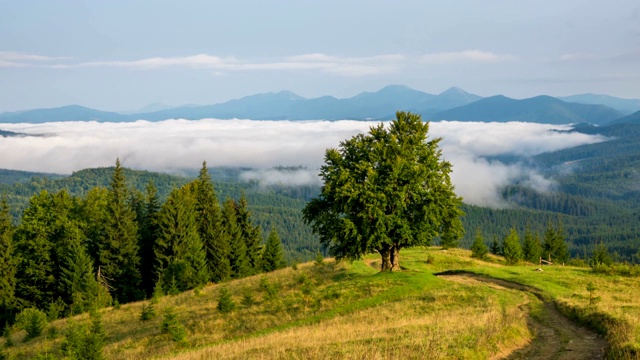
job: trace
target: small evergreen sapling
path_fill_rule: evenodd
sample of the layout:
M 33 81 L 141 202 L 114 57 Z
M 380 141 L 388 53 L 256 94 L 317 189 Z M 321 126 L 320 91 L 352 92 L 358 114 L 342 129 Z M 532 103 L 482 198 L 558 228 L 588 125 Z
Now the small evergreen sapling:
M 236 304 L 233 300 L 231 294 L 227 288 L 223 287 L 220 292 L 218 299 L 217 309 L 222 313 L 228 313 L 232 312 L 235 308 Z

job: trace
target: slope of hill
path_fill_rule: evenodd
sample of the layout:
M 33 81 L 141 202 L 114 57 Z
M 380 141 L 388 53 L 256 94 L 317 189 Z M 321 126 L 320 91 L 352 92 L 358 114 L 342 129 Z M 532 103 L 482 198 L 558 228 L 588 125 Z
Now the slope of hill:
M 67 121 L 87 121 L 110 122 L 124 122 L 132 119 L 128 116 L 112 112 L 106 112 L 75 105 L 70 105 L 56 108 L 28 110 L 27 111 L 7 113 L 0 114 L 0 123 L 37 123 Z
M 638 111 L 634 113 L 629 115 L 612 121 L 607 124 L 608 125 L 623 124 L 640 124 L 640 111 Z
M 489 256 L 488 262 L 472 259 L 469 251 L 431 249 L 406 249 L 401 252 L 404 271 L 390 273 L 377 273 L 378 256 L 368 256 L 363 261 L 336 263 L 327 259 L 321 264 L 304 264 L 270 273 L 214 285 L 172 296 L 163 296 L 155 303 L 146 301 L 100 310 L 104 334 L 103 354 L 107 359 L 158 358 L 190 359 L 289 358 L 321 359 L 334 358 L 398 358 L 413 359 L 488 358 L 505 357 L 512 354 L 518 358 L 557 357 L 569 351 L 578 358 L 601 358 L 606 344 L 591 331 L 578 327 L 562 316 L 560 312 L 608 334 L 608 355 L 612 358 L 635 358 L 640 348 L 640 325 L 637 320 L 638 299 L 634 292 L 640 285 L 639 278 L 615 278 L 600 276 L 585 268 L 550 266 L 537 273 L 531 265 L 505 266 L 501 257 Z M 0 340 L 5 357 L 27 360 L 41 354 L 61 356 L 62 344 L 66 341 L 69 352 L 69 333 L 77 336 L 88 321 L 87 314 L 53 321 L 40 336 L 27 341 L 24 331 L 15 329 L 10 335 L 13 346 L 6 346 L 7 338 Z M 223 289 L 228 291 L 235 306 L 229 311 L 218 309 Z M 141 320 L 141 313 L 150 309 L 148 320 Z M 602 301 L 591 304 L 592 296 L 598 296 Z
M 467 105 L 443 111 L 433 115 L 432 120 L 445 120 L 495 122 L 502 122 L 517 121 L 552 124 L 588 123 L 603 124 L 621 117 L 619 112 L 603 105 L 588 105 L 564 102 L 555 98 L 547 96 L 541 96 L 520 100 L 513 99 L 500 95 L 482 99 Z
M 559 99 L 566 102 L 597 105 L 604 105 L 617 110 L 624 115 L 626 115 L 640 110 L 640 99 L 625 99 L 602 94 L 594 94 L 589 93 L 585 94 L 581 94 L 563 97 L 556 97 Z

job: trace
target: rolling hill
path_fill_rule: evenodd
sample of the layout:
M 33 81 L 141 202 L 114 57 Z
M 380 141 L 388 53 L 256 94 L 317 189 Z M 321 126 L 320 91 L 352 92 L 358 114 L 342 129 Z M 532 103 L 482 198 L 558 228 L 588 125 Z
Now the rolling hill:
M 132 119 L 128 116 L 112 112 L 105 112 L 77 105 L 70 105 L 56 108 L 39 109 L 7 113 L 0 114 L 0 123 L 40 123 L 49 122 L 72 121 L 87 121 L 110 122 L 124 122 Z
M 434 114 L 430 119 L 437 120 L 447 120 L 493 122 L 504 122 L 515 121 L 554 124 L 589 123 L 598 124 L 605 124 L 621 117 L 619 112 L 603 105 L 591 105 L 568 103 L 549 96 L 540 96 L 519 100 L 509 98 L 501 95 L 482 99 L 472 103 Z

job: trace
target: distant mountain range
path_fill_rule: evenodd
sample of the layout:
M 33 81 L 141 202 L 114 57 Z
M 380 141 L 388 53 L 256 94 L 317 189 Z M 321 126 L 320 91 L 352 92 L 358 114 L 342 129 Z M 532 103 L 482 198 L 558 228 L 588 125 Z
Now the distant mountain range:
M 65 121 L 123 122 L 139 120 L 158 121 L 169 119 L 187 119 L 194 120 L 203 118 L 273 120 L 313 120 L 317 119 L 334 120 L 348 119 L 359 120 L 392 120 L 398 110 L 420 113 L 425 120 L 437 121 L 444 120 L 497 122 L 516 121 L 559 124 L 580 123 L 604 124 L 623 120 L 625 116 L 640 109 L 640 99 L 621 99 L 606 95 L 584 94 L 561 98 L 541 96 L 520 100 L 512 99 L 501 95 L 484 98 L 455 87 L 436 95 L 423 92 L 399 85 L 390 85 L 376 92 L 364 92 L 350 98 L 339 99 L 330 96 L 308 99 L 287 91 L 253 95 L 219 104 L 200 106 L 191 105 L 165 109 L 159 106 L 148 107 L 162 110 L 130 114 L 100 111 L 76 105 L 47 109 L 40 109 L 0 114 L 0 123 L 35 123 Z

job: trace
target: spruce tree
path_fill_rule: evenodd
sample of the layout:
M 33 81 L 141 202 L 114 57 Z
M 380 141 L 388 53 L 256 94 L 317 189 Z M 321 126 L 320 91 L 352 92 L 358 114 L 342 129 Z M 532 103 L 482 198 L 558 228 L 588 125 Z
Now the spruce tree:
M 98 284 L 94 275 L 92 260 L 81 243 L 82 242 L 78 241 L 71 245 L 70 253 L 62 270 L 61 279 L 60 283 L 68 297 L 65 302 L 71 305 L 71 309 L 74 314 L 81 313 L 94 307 L 98 307 L 97 300 Z
M 472 252 L 472 257 L 476 258 L 481 259 L 481 260 L 486 258 L 488 251 L 486 244 L 484 242 L 481 231 L 478 229 L 476 232 L 474 243 L 472 245 L 470 249 Z
M 160 203 L 157 192 L 157 189 L 152 180 L 147 184 L 142 215 L 139 224 L 140 242 L 139 246 L 141 285 L 147 296 L 151 296 L 154 286 L 157 281 L 156 271 L 154 269 L 156 262 L 154 251 L 155 244 L 158 233 L 158 214 L 160 210 Z
M 254 274 L 260 271 L 261 247 L 262 236 L 260 227 L 252 224 L 251 217 L 251 213 L 248 208 L 248 203 L 245 195 L 243 191 L 240 199 L 237 204 L 237 222 L 241 231 L 242 237 L 245 243 L 247 258 L 250 270 L 249 269 L 250 274 Z
M 276 229 L 272 228 L 270 232 L 265 245 L 265 249 L 262 255 L 262 267 L 263 271 L 268 272 L 284 267 L 284 256 L 282 248 L 281 241 Z
M 538 235 L 531 232 L 528 226 L 527 226 L 525 231 L 523 249 L 523 256 L 526 261 L 533 263 L 539 263 L 540 258 L 542 254 L 542 247 Z
M 248 275 L 250 270 L 247 255 L 247 251 L 245 243 L 242 237 L 242 233 L 237 221 L 236 202 L 228 197 L 223 206 L 223 222 L 226 235 L 228 237 L 230 246 L 229 261 L 231 269 L 231 276 L 235 278 L 240 278 Z
M 195 182 L 195 188 L 196 208 L 198 227 L 198 232 L 206 252 L 207 263 L 212 281 L 217 282 L 223 281 L 230 276 L 231 272 L 229 257 L 230 250 L 229 239 L 224 230 L 220 205 L 210 176 L 205 161 Z
M 4 196 L 0 202 L 0 328 L 4 329 L 6 324 L 11 321 L 14 308 L 16 279 L 16 264 L 14 256 L 13 241 L 12 239 L 14 230 L 12 225 L 12 221 L 6 199 Z
M 549 259 L 553 262 L 558 264 L 566 262 L 569 257 L 567 246 L 564 240 L 562 225 L 559 221 L 555 228 L 550 222 L 548 224 L 544 234 L 543 245 L 543 257 Z
M 124 172 L 117 159 L 110 187 L 104 233 L 99 245 L 99 263 L 104 277 L 110 280 L 113 288 L 113 294 L 119 302 L 127 302 L 141 299 L 143 293 L 140 289 L 140 282 L 138 240 L 138 228 L 135 218 L 135 214 L 129 203 L 129 192 L 125 180 Z
M 164 284 L 170 285 L 168 279 L 174 279 L 179 290 L 182 291 L 193 288 L 206 283 L 210 277 L 206 261 L 206 253 L 199 236 L 196 218 L 195 201 L 192 196 L 193 192 L 189 188 L 194 184 L 190 184 L 180 189 L 176 189 L 172 192 L 158 215 L 158 227 L 159 231 L 154 252 L 156 256 L 156 272 L 162 272 Z
M 14 237 L 16 258 L 18 259 L 16 273 L 16 296 L 28 307 L 44 307 L 54 300 L 57 284 L 54 274 L 54 265 L 51 257 L 53 250 L 53 244 L 50 239 L 51 225 L 53 215 L 49 193 L 43 190 L 40 194 L 31 197 L 28 207 L 24 210 L 21 222 L 17 229 Z
M 520 242 L 519 237 L 515 229 L 512 228 L 508 236 L 504 239 L 503 250 L 503 255 L 508 265 L 513 265 L 523 258 L 522 252 L 522 248 Z
M 502 250 L 500 244 L 496 235 L 493 235 L 493 238 L 490 249 L 491 253 L 495 255 L 502 255 Z

